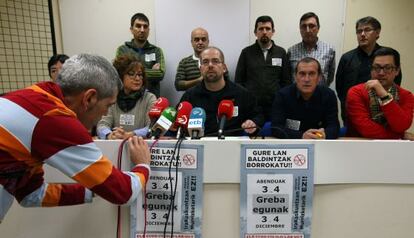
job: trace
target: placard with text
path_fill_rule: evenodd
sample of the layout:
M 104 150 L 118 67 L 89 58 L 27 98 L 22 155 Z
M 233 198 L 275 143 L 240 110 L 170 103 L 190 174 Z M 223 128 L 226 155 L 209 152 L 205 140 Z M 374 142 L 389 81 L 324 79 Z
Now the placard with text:
M 241 145 L 240 194 L 240 216 L 241 238 L 310 238 L 312 211 L 313 190 L 314 146 L 306 144 L 294 145 L 250 145 Z
M 147 184 L 145 198 L 139 195 L 137 200 L 131 207 L 131 238 L 143 238 L 144 228 L 146 232 L 145 238 L 163 238 L 165 233 L 167 237 L 171 237 L 171 232 L 174 233 L 172 237 L 181 238 L 201 238 L 201 225 L 202 209 L 203 187 L 203 145 L 181 145 L 179 152 L 179 157 L 174 155 L 178 155 L 178 148 L 170 144 L 158 144 L 157 146 L 150 149 L 151 155 L 151 172 L 149 180 Z M 146 222 L 144 215 L 146 211 Z

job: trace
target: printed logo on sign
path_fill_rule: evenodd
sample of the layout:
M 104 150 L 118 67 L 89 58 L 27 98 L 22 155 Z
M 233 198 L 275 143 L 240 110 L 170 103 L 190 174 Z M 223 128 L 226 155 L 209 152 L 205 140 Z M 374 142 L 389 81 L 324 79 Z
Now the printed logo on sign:
M 299 155 L 294 156 L 294 163 L 298 166 L 303 166 L 306 162 L 306 157 L 302 154 L 297 154 Z
M 183 161 L 185 165 L 190 166 L 194 164 L 195 163 L 195 159 L 193 155 L 189 154 L 185 154 L 183 157 Z
M 186 124 L 188 119 L 186 115 L 183 115 L 183 116 L 177 119 L 180 124 Z
M 189 128 L 196 127 L 200 127 L 202 124 L 202 120 L 201 118 L 199 119 L 190 119 L 189 122 L 188 126 Z

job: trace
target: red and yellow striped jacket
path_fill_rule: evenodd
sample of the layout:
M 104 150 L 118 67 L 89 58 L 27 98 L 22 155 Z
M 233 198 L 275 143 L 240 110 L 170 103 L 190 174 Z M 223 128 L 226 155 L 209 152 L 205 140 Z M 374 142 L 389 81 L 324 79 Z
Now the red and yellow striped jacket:
M 45 82 L 7 94 L 0 98 L 0 221 L 2 220 L 15 197 L 22 206 L 59 206 L 81 204 L 92 200 L 92 191 L 110 202 L 117 204 L 125 204 L 134 200 L 140 192 L 148 179 L 150 168 L 146 165 L 138 165 L 132 169 L 132 172 L 124 172 L 115 168 L 94 143 L 87 130 L 76 117 L 76 114 L 64 105 L 62 92 L 58 86 L 51 82 Z M 57 169 L 78 182 L 77 184 L 49 184 L 44 181 L 44 172 L 42 167 L 45 163 Z

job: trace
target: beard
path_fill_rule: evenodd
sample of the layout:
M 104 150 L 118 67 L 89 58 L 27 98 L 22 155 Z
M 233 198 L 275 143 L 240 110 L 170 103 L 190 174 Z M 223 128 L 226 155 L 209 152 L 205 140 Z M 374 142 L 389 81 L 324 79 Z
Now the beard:
M 206 73 L 203 77 L 204 79 L 207 83 L 213 83 L 219 81 L 221 79 L 222 75 L 220 75 L 214 72 L 215 73 L 211 72 Z
M 270 42 L 270 38 L 266 36 L 264 36 L 260 38 L 260 42 L 263 44 L 268 44 Z

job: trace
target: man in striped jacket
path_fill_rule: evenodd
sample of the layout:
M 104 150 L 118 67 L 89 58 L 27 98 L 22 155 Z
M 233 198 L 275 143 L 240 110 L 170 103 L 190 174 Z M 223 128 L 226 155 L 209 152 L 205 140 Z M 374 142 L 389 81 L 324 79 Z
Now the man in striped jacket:
M 81 54 L 68 59 L 65 63 L 55 83 L 51 82 L 43 82 L 24 89 L 6 94 L 0 98 L 0 223 L 13 202 L 14 198 L 23 206 L 27 207 L 40 206 L 59 206 L 80 204 L 92 201 L 92 194 L 95 193 L 110 202 L 117 204 L 127 204 L 135 199 L 147 182 L 150 171 L 149 165 L 150 157 L 148 146 L 142 138 L 133 137 L 129 138 L 129 144 L 130 160 L 136 165 L 131 172 L 124 172 L 115 168 L 94 143 L 88 132 L 107 111 L 109 106 L 114 104 L 121 84 L 116 71 L 109 62 L 102 57 L 93 55 Z M 50 184 L 44 181 L 44 172 L 42 167 L 44 163 L 56 168 L 77 182 L 76 184 Z

